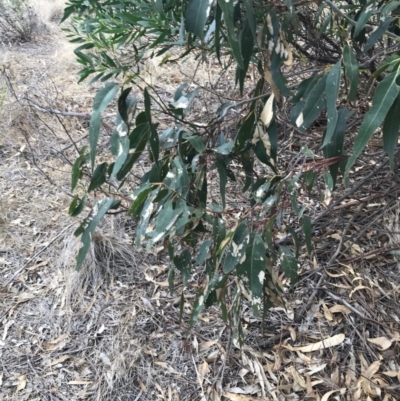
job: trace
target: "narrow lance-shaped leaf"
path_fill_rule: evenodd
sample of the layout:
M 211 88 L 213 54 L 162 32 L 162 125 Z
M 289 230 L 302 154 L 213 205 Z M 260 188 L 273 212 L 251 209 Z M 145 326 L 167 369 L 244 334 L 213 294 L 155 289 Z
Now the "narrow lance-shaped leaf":
M 234 24 L 234 0 L 218 0 L 218 4 L 219 4 L 222 10 L 228 34 L 228 38 L 232 51 L 234 57 L 239 66 L 243 69 L 244 67 L 239 43 L 236 38 L 236 34 Z
M 297 269 L 298 271 L 297 260 L 294 254 L 293 253 L 290 249 L 284 246 L 280 247 L 281 254 L 280 259 L 282 267 L 283 270 L 286 276 L 290 279 L 292 284 L 294 284 L 297 280 L 298 276 Z
M 350 87 L 348 98 L 350 101 L 354 101 L 356 98 L 358 88 L 359 76 L 359 68 L 358 63 L 356 57 L 348 45 L 345 45 L 343 52 L 343 61 L 345 68 L 345 72 L 346 76 L 349 81 Z
M 245 256 L 237 268 L 237 273 L 245 290 L 249 292 L 250 295 L 254 313 L 257 314 L 261 306 L 263 297 L 263 289 L 265 276 L 266 262 L 266 251 L 264 243 L 261 237 L 253 232 L 250 235 L 249 243 L 247 247 Z
M 353 148 L 353 154 L 349 160 L 346 169 L 346 176 L 349 171 L 375 131 L 380 125 L 388 113 L 392 105 L 399 93 L 400 88 L 397 82 L 399 71 L 397 71 L 390 74 L 378 85 L 374 95 L 371 108 L 365 116 L 363 121 L 360 127 L 359 132 L 355 140 Z
M 244 67 L 242 68 L 238 66 L 236 74 L 236 84 L 239 80 L 240 91 L 242 95 L 243 92 L 245 79 L 253 51 L 254 42 L 254 38 L 250 28 L 249 21 L 246 19 L 244 23 L 243 28 L 240 33 L 239 37 L 241 45 L 241 51 L 243 59 L 243 63 Z
M 321 113 L 325 107 L 326 104 L 325 99 L 325 95 L 327 75 L 323 75 L 317 82 L 304 100 L 305 102 L 303 107 L 298 116 L 296 120 L 296 124 L 301 131 L 305 131 L 316 119 Z
M 201 38 L 205 37 L 204 36 L 204 29 L 208 16 L 210 12 L 210 0 L 190 0 L 187 6 L 186 17 L 186 29 L 190 32 Z
M 255 41 L 257 39 L 256 24 L 255 15 L 254 17 L 254 12 L 252 4 L 253 0 L 243 0 L 243 2 L 245 5 L 247 15 L 247 19 L 252 33 Z
M 159 137 L 156 130 L 154 125 L 151 122 L 151 103 L 150 96 L 147 90 L 145 88 L 144 93 L 145 112 L 149 123 L 150 123 L 150 135 L 149 142 L 154 161 L 158 161 L 159 157 Z
M 93 176 L 88 189 L 88 193 L 100 187 L 106 180 L 106 175 L 108 164 L 105 162 L 96 167 L 95 171 L 93 172 Z
M 182 213 L 183 209 L 177 206 L 174 210 L 173 205 L 173 200 L 171 199 L 165 202 L 161 210 L 158 215 L 154 225 L 155 226 L 153 231 L 146 234 L 147 236 L 152 237 L 149 243 L 147 248 L 150 249 L 154 244 L 162 239 L 167 235 L 178 219 Z
M 201 265 L 206 261 L 208 254 L 212 244 L 212 240 L 208 239 L 204 241 L 201 246 L 200 246 L 198 255 L 196 259 L 196 264 Z
M 312 226 L 310 217 L 306 215 L 303 215 L 301 221 L 305 238 L 308 254 L 311 255 L 312 251 L 312 242 L 311 238 L 312 230 Z
M 368 8 L 363 11 L 360 14 L 355 27 L 354 32 L 353 38 L 357 38 L 357 37 L 364 28 L 366 24 L 368 21 L 369 17 L 373 14 L 375 10 L 372 8 Z
M 110 103 L 113 99 L 118 91 L 119 87 L 117 83 L 108 83 L 102 88 L 101 88 L 95 97 L 93 107 L 93 111 L 91 116 L 89 133 L 90 151 L 90 157 L 92 168 L 94 168 L 96 152 L 101 122 L 101 114 Z
M 372 32 L 367 41 L 366 45 L 365 45 L 363 50 L 363 54 L 366 54 L 375 44 L 378 40 L 380 40 L 384 33 L 386 32 L 393 20 L 392 18 L 388 18 L 388 19 L 381 21 L 379 26 L 376 30 Z
M 399 94 L 390 109 L 386 117 L 383 127 L 383 148 L 388 154 L 389 159 L 392 172 L 394 169 L 394 152 L 397 145 L 398 141 L 400 126 L 400 96 Z
M 227 174 L 225 162 L 221 159 L 219 159 L 216 163 L 217 169 L 219 174 L 220 182 L 220 191 L 222 203 L 223 208 L 225 209 L 226 205 L 226 198 L 225 194 L 226 192 Z
M 249 240 L 248 224 L 246 221 L 242 221 L 238 226 L 235 231 L 233 238 L 227 253 L 223 269 L 224 273 L 229 273 L 233 270 L 243 257 L 244 257 Z
M 340 84 L 341 70 L 341 62 L 339 61 L 330 71 L 327 77 L 326 84 L 326 92 L 327 114 L 327 121 L 328 119 L 326 134 L 323 143 L 322 147 L 329 143 L 336 127 L 338 112 L 337 114 L 336 103 L 339 91 Z
M 326 158 L 332 158 L 336 156 L 343 156 L 343 148 L 346 129 L 347 121 L 353 113 L 353 112 L 345 108 L 340 108 L 338 115 L 337 123 L 333 134 L 330 141 L 326 145 L 323 150 L 324 156 Z M 340 163 L 340 162 L 334 164 L 329 166 L 330 173 L 332 177 L 333 183 L 333 187 L 335 186 Z
M 77 258 L 77 262 L 76 269 L 80 270 L 85 259 L 87 253 L 89 249 L 93 234 L 95 230 L 101 219 L 109 209 L 114 207 L 120 202 L 116 200 L 111 198 L 105 198 L 96 203 L 95 204 L 84 224 L 83 231 L 81 239 L 82 245 L 79 251 Z

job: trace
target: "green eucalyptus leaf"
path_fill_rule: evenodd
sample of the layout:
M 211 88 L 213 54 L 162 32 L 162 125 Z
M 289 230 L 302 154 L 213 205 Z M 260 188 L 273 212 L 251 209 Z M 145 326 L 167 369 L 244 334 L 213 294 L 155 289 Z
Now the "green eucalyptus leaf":
M 349 46 L 345 45 L 343 52 L 343 64 L 344 62 L 346 76 L 349 81 L 350 87 L 348 98 L 351 101 L 355 101 L 358 89 L 359 75 L 359 67 L 358 62 L 356 57 Z
M 293 284 L 297 281 L 298 275 L 297 270 L 298 272 L 298 265 L 296 257 L 290 249 L 284 246 L 280 246 L 280 260 L 282 268 L 286 276 L 290 279 L 292 284 Z
M 194 34 L 200 38 L 204 38 L 204 28 L 208 17 L 210 12 L 210 0 L 189 0 L 186 11 L 186 27 L 187 31 Z
M 386 116 L 383 127 L 383 149 L 388 153 L 391 169 L 394 172 L 394 152 L 398 143 L 399 132 L 400 128 L 400 95 L 398 95 Z
M 400 86 L 398 84 L 399 71 L 396 71 L 385 77 L 383 81 L 379 83 L 375 92 L 372 102 L 372 107 L 365 116 L 358 133 L 353 146 L 353 154 L 349 160 L 346 169 L 346 175 L 368 142 L 372 135 L 384 120 L 399 93 Z
M 95 97 L 93 107 L 93 111 L 91 116 L 89 133 L 90 151 L 90 157 L 92 168 L 94 168 L 96 152 L 100 129 L 101 121 L 101 114 L 111 102 L 114 98 L 119 88 L 118 84 L 114 83 L 107 83 L 104 87 L 99 90 Z
M 114 199 L 110 198 L 105 198 L 101 200 L 96 202 L 91 211 L 88 217 L 82 225 L 82 230 L 83 230 L 81 238 L 82 245 L 78 253 L 76 269 L 79 271 L 81 268 L 85 259 L 90 246 L 93 234 L 102 217 L 105 215 L 108 210 L 117 206 L 120 202 Z
M 336 105 L 340 87 L 341 69 L 341 62 L 339 61 L 330 71 L 327 78 L 326 83 L 326 91 L 327 113 L 327 120 L 328 120 L 326 132 L 322 147 L 329 143 L 334 132 L 336 127 L 337 119 L 338 115 Z
M 108 165 L 106 162 L 103 163 L 97 166 L 93 173 L 93 175 L 88 189 L 88 193 L 98 188 L 103 184 L 104 184 L 106 180 L 106 176 Z
M 248 292 L 251 297 L 251 301 L 254 313 L 257 315 L 262 304 L 263 294 L 263 290 L 266 266 L 266 251 L 264 243 L 262 239 L 259 235 L 252 232 L 250 235 L 249 242 L 246 248 L 246 252 L 236 269 L 238 277 L 242 284 L 246 292 Z

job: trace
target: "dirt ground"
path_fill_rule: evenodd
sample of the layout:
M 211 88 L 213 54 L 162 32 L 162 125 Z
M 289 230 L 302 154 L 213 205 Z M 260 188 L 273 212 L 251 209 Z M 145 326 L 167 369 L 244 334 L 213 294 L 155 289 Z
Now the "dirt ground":
M 218 309 L 207 309 L 191 332 L 179 320 L 180 292 L 170 295 L 167 281 L 168 261 L 159 248 L 148 254 L 132 247 L 133 223 L 120 215 L 107 217 L 96 232 L 88 262 L 81 272 L 75 272 L 75 257 L 79 244 L 73 234 L 78 222 L 67 214 L 71 199 L 70 174 L 76 151 L 70 142 L 84 143 L 88 130 L 88 120 L 95 89 L 76 82 L 77 69 L 72 49 L 54 22 L 62 3 L 39 3 L 48 29 L 29 43 L 1 43 L 0 62 L 10 63 L 0 76 L 0 400 L 127 400 L 231 400 L 235 401 L 268 400 L 400 400 L 400 303 L 400 268 L 395 256 L 386 252 L 395 249 L 400 237 L 399 206 L 400 184 L 383 163 L 383 153 L 364 155 L 355 172 L 354 181 L 362 184 L 359 192 L 332 194 L 332 208 L 328 221 L 323 212 L 328 207 L 305 195 L 304 201 L 314 206 L 318 234 L 314 240 L 315 257 L 302 263 L 299 283 L 292 288 L 280 274 L 287 301 L 286 307 L 271 308 L 264 323 L 245 308 L 243 315 L 246 344 L 241 350 L 230 346 L 231 330 L 221 322 Z M 164 87 L 167 98 L 187 78 L 175 67 L 170 67 L 163 75 L 150 71 L 148 76 Z M 326 254 L 333 254 L 339 243 L 344 249 L 333 268 L 325 269 Z M 299 138 L 291 135 L 283 136 L 283 148 L 295 152 Z M 112 118 L 103 126 L 102 145 L 107 145 Z M 225 93 L 237 94 L 231 77 L 224 82 Z M 203 81 L 214 79 L 208 66 L 203 66 Z M 192 294 L 188 294 L 183 313 L 189 313 Z M 300 309 L 306 313 L 298 318 Z

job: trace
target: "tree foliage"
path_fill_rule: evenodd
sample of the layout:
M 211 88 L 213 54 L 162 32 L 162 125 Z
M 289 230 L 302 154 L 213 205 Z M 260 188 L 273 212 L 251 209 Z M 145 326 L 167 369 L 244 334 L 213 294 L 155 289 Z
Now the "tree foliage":
M 223 319 L 234 326 L 236 343 L 241 343 L 240 310 L 243 302 L 249 302 L 256 314 L 279 302 L 282 292 L 274 268 L 279 265 L 292 283 L 296 282 L 300 239 L 303 234 L 308 252 L 312 253 L 312 220 L 298 193 L 312 190 L 319 169 L 312 152 L 305 146 L 298 166 L 288 171 L 279 171 L 279 130 L 283 120 L 299 133 L 304 133 L 325 115 L 325 131 L 318 146 L 325 159 L 321 166 L 330 168 L 325 173 L 326 186 L 332 191 L 341 172 L 347 182 L 351 168 L 376 130 L 383 126 L 383 145 L 392 165 L 400 124 L 397 116 L 400 103 L 398 1 L 314 1 L 204 0 L 70 0 L 65 10 L 64 20 L 70 17 L 71 27 L 68 31 L 72 42 L 78 44 L 75 53 L 82 68 L 79 74 L 81 81 L 91 76 L 91 83 L 103 82 L 94 100 L 88 147 L 83 148 L 73 167 L 72 190 L 89 173 L 90 182 L 82 181 L 86 195 L 74 197 L 69 213 L 74 216 L 82 212 L 88 198 L 93 202 L 91 211 L 77 230 L 83 244 L 78 256 L 78 269 L 82 266 L 93 232 L 101 217 L 111 209 L 124 210 L 136 220 L 136 245 L 151 248 L 160 243 L 168 253 L 170 262 L 169 285 L 173 293 L 175 272 L 180 271 L 184 287 L 188 284 L 193 270 L 202 267 L 202 280 L 189 322 L 194 323 L 203 309 L 213 304 L 220 305 Z M 247 81 L 249 66 L 253 65 L 260 75 L 250 97 L 245 97 L 238 103 L 222 102 L 214 118 L 201 124 L 192 119 L 189 107 L 199 92 L 184 85 L 177 88 L 172 102 L 167 105 L 160 101 L 156 88 L 144 88 L 141 111 L 137 112 L 138 99 L 132 96 L 135 79 L 141 76 L 141 61 L 149 55 L 166 56 L 163 62 L 177 62 L 188 54 L 205 58 L 215 55 L 224 69 L 235 64 L 237 84 L 242 94 Z M 99 162 L 97 151 L 102 113 L 114 100 L 117 106 L 115 127 L 110 146 L 113 162 Z M 235 182 L 238 170 L 246 174 L 242 191 L 248 195 L 248 209 L 240 211 L 227 205 L 226 194 L 230 182 Z M 143 159 L 149 163 L 149 167 L 128 197 L 123 190 L 138 162 Z M 229 112 L 241 106 L 247 114 L 237 123 L 233 137 L 224 130 Z M 359 128 L 348 158 L 345 145 L 350 121 Z M 173 119 L 168 129 L 160 130 L 153 105 Z M 358 98 L 372 97 L 372 106 L 361 115 L 357 106 Z M 294 65 L 309 65 L 301 79 L 290 80 Z M 218 181 L 219 197 L 210 197 L 210 174 Z M 255 165 L 264 165 L 269 173 L 260 175 L 256 172 Z M 176 47 L 181 49 L 180 55 L 169 56 L 167 52 Z M 237 224 L 228 224 L 228 218 L 233 216 Z M 234 293 L 228 292 L 228 287 L 235 288 Z

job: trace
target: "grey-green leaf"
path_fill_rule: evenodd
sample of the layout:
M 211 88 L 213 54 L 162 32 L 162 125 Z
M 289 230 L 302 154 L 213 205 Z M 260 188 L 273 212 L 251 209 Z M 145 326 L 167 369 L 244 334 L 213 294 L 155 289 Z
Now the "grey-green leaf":
M 191 254 L 188 249 L 186 249 L 179 255 L 174 257 L 174 263 L 175 267 L 179 270 L 182 276 L 183 284 L 185 287 L 190 277 L 191 268 L 192 268 L 191 258 Z
M 353 38 L 357 38 L 357 37 L 364 28 L 369 18 L 375 11 L 373 8 L 368 8 L 361 12 L 361 13 L 358 19 L 355 27 L 354 32 Z
M 324 156 L 326 158 L 331 158 L 337 156 L 343 156 L 343 151 L 344 141 L 347 123 L 348 118 L 354 113 L 346 108 L 341 108 L 338 113 L 337 123 L 333 134 L 332 135 L 330 141 L 326 145 L 323 150 Z M 329 166 L 330 173 L 332 177 L 333 183 L 333 187 L 335 186 L 340 163 L 340 162 L 334 164 Z
M 198 255 L 196 259 L 196 264 L 201 265 L 205 262 L 206 259 L 212 243 L 210 239 L 208 239 L 204 241 L 200 247 Z
M 227 170 L 226 165 L 223 159 L 219 159 L 216 163 L 217 169 L 219 174 L 220 182 L 220 191 L 222 203 L 223 208 L 225 209 L 226 205 L 226 192 L 227 174 Z
M 243 69 L 244 67 L 240 46 L 239 42 L 237 40 L 234 23 L 234 6 L 235 0 L 218 0 L 218 3 L 223 12 L 224 19 L 228 34 L 228 38 L 232 51 L 234 57 L 239 66 Z
M 399 71 L 397 71 L 390 74 L 378 85 L 374 95 L 371 108 L 364 118 L 353 146 L 353 154 L 349 160 L 346 169 L 346 176 L 349 170 L 353 165 L 375 131 L 380 125 L 386 116 L 399 93 L 400 88 L 397 82 Z
M 316 119 L 321 113 L 325 107 L 326 103 L 325 99 L 326 99 L 325 93 L 327 76 L 323 75 L 318 81 L 307 95 L 304 100 L 304 105 L 301 110 L 296 120 L 296 124 L 303 133 Z
M 187 31 L 192 33 L 201 38 L 205 37 L 204 36 L 204 29 L 208 16 L 210 12 L 210 0 L 190 0 L 187 6 L 186 15 L 186 27 Z
M 88 193 L 98 188 L 106 181 L 106 176 L 108 164 L 105 162 L 96 167 L 95 171 L 93 172 L 93 176 L 88 189 Z
M 239 278 L 242 282 L 244 288 L 248 291 L 251 296 L 251 300 L 253 308 L 254 314 L 258 314 L 259 311 L 262 304 L 263 294 L 263 290 L 266 266 L 266 249 L 263 240 L 259 235 L 252 232 L 250 235 L 249 243 L 246 249 L 245 257 L 237 267 L 237 273 Z
M 111 198 L 104 198 L 96 203 L 92 209 L 86 221 L 82 235 L 81 239 L 82 245 L 79 251 L 77 258 L 77 262 L 76 269 L 80 270 L 84 261 L 89 248 L 94 231 L 101 219 L 109 209 L 120 202 L 116 200 Z
M 338 112 L 337 114 L 336 103 L 339 91 L 341 74 L 341 61 L 335 64 L 330 71 L 327 77 L 326 84 L 326 92 L 327 114 L 327 129 L 326 133 L 322 147 L 329 143 L 332 136 L 336 127 Z
M 236 229 L 230 246 L 226 257 L 223 269 L 223 273 L 228 273 L 232 271 L 242 258 L 245 254 L 247 246 L 249 242 L 249 233 L 247 228 L 248 224 L 246 221 L 242 221 Z
M 297 281 L 298 275 L 297 270 L 298 272 L 297 260 L 294 255 L 292 251 L 288 248 L 284 246 L 281 246 L 280 249 L 281 253 L 280 258 L 282 268 L 286 276 L 290 279 L 292 284 L 293 284 Z
M 91 116 L 89 133 L 90 151 L 90 157 L 92 168 L 94 168 L 96 152 L 101 122 L 101 114 L 110 103 L 113 99 L 118 91 L 119 87 L 117 83 L 107 83 L 104 87 L 99 90 L 95 97 L 93 107 L 93 111 Z
M 400 95 L 398 95 L 396 99 L 392 105 L 386 117 L 383 127 L 383 148 L 388 154 L 389 159 L 392 172 L 394 169 L 394 152 L 397 145 L 398 141 L 400 126 Z
M 345 72 L 346 76 L 349 81 L 350 87 L 348 98 L 350 101 L 354 101 L 356 98 L 358 88 L 359 76 L 359 68 L 358 63 L 356 57 L 348 45 L 345 45 L 343 52 L 343 61 L 345 68 Z

